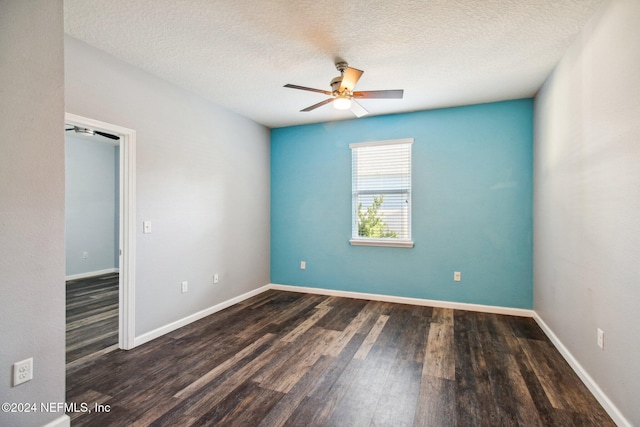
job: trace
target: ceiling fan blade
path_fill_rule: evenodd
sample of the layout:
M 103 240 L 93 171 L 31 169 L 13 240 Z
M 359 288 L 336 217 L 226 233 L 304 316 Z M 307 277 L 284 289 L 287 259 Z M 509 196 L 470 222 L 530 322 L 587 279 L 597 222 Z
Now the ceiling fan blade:
M 351 99 L 351 110 L 358 118 L 368 114 L 368 111 L 353 99 Z
M 332 92 L 331 92 L 324 90 L 317 89 L 301 86 L 290 84 L 285 84 L 284 87 L 302 90 L 310 91 L 324 94 L 328 95 L 332 95 Z
M 98 135 L 115 140 L 120 140 L 120 137 L 116 135 L 114 135 L 107 133 L 99 131 L 94 131 L 95 134 Z
M 363 73 L 363 71 L 356 69 L 347 67 L 344 72 L 339 90 L 341 92 L 346 89 L 351 92 L 360 78 Z
M 356 98 L 373 99 L 371 98 L 386 99 L 402 99 L 404 90 L 381 90 L 379 91 L 363 91 L 353 92 L 353 96 Z
M 302 110 L 299 111 L 303 112 L 308 112 L 334 101 L 336 99 L 334 98 L 330 98 L 323 101 L 306 108 Z

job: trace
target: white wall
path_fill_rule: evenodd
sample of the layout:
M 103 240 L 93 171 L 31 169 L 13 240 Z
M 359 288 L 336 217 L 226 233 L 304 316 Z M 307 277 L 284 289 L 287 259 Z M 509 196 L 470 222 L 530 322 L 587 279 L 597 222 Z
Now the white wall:
M 118 229 L 117 225 L 118 209 L 117 198 L 119 194 L 116 184 L 118 171 L 118 147 L 105 138 L 100 136 L 80 137 L 71 132 L 65 132 L 65 194 L 66 276 L 116 269 L 118 265 L 118 259 L 114 257 L 118 241 Z M 83 257 L 85 251 L 88 255 L 87 259 Z
M 136 337 L 266 284 L 269 280 L 269 129 L 213 104 L 189 92 L 144 72 L 69 36 L 65 36 L 65 96 L 67 112 L 136 130 L 137 159 L 136 312 Z M 152 221 L 152 234 L 142 234 L 142 220 Z M 189 293 L 180 294 L 180 281 L 189 281 Z M 212 285 L 213 273 L 220 274 L 220 284 Z
M 64 193 L 64 138 L 62 128 L 64 122 L 63 85 L 63 0 L 0 0 L 0 296 L 0 402 L 64 402 L 65 392 Z M 64 413 L 6 413 L 0 413 L 0 426 L 39 426 L 64 416 Z M 34 360 L 34 380 L 11 388 L 12 364 L 30 357 Z
M 640 101 L 640 3 L 636 0 L 608 1 L 582 33 L 538 94 L 535 101 L 534 208 L 534 309 L 629 422 L 640 426 L 640 358 Z M 596 346 L 596 328 L 605 331 L 604 352 Z

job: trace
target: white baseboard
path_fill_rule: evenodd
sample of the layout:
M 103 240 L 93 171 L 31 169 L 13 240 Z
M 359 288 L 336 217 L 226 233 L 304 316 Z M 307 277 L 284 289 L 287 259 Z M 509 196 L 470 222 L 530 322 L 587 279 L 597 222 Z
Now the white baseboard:
M 619 426 L 625 426 L 632 427 L 632 425 L 606 395 L 594 380 L 575 358 L 550 328 L 535 311 L 534 319 L 578 376 L 598 401 L 613 420 Z
M 494 306 L 453 302 L 417 298 L 393 296 L 378 294 L 362 293 L 358 292 L 334 290 L 319 288 L 274 284 L 268 284 L 269 289 L 334 296 L 378 301 L 422 306 L 426 306 L 489 313 L 510 315 L 524 317 L 534 317 L 534 310 Z
M 45 425 L 44 427 L 70 427 L 71 423 L 70 422 L 70 417 L 65 414 L 53 421 Z
M 471 311 L 527 317 L 533 317 L 534 313 L 532 310 L 495 306 L 461 303 L 433 300 L 393 296 L 316 288 L 274 284 L 268 284 L 261 287 L 218 304 L 138 336 L 134 340 L 134 347 L 138 346 L 203 318 L 268 290 L 276 290 L 334 296 L 405 304 L 446 308 Z
M 65 281 L 81 279 L 95 276 L 119 272 L 119 268 L 108 268 L 110 269 L 105 269 L 101 270 L 82 273 L 70 275 L 65 276 Z
M 138 346 L 180 328 L 203 318 L 261 293 L 269 289 L 269 284 L 256 289 L 205 309 L 183 318 L 161 327 L 136 337 L 134 340 L 134 347 Z

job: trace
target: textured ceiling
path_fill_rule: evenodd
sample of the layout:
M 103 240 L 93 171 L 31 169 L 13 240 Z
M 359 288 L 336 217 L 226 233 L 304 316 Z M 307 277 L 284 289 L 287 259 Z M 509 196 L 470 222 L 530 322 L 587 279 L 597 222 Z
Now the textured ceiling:
M 283 88 L 288 83 L 328 90 L 330 80 L 339 74 L 334 65 L 337 59 L 346 60 L 351 66 L 365 71 L 357 86 L 358 90 L 404 89 L 404 100 L 360 100 L 361 104 L 373 115 L 396 113 L 520 98 L 533 96 L 581 29 L 603 0 L 274 0 L 65 0 L 65 32 L 114 56 L 267 126 L 275 127 L 353 118 L 352 112 L 335 110 L 330 104 L 305 114 L 298 111 L 325 99 L 325 95 Z

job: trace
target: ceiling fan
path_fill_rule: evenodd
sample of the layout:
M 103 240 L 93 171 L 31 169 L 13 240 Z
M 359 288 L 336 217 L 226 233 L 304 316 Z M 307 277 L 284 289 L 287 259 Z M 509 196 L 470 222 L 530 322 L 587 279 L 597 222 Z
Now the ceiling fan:
M 74 131 L 77 133 L 85 134 L 90 135 L 98 135 L 111 139 L 115 140 L 119 140 L 120 138 L 119 136 L 99 131 L 91 129 L 81 127 L 73 125 L 68 125 L 73 127 L 64 130 L 67 131 Z
M 304 109 L 300 112 L 308 112 L 322 106 L 333 102 L 334 108 L 342 110 L 350 109 L 357 117 L 361 117 L 369 113 L 356 100 L 356 98 L 371 99 L 377 98 L 382 99 L 403 99 L 403 90 L 356 91 L 353 90 L 364 71 L 348 67 L 347 62 L 337 62 L 336 67 L 341 75 L 333 79 L 330 84 L 332 91 L 328 91 L 290 84 L 283 85 L 284 87 L 315 92 L 325 94 L 332 97 Z

